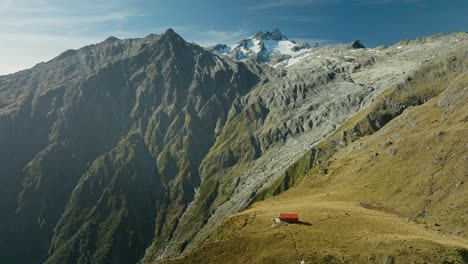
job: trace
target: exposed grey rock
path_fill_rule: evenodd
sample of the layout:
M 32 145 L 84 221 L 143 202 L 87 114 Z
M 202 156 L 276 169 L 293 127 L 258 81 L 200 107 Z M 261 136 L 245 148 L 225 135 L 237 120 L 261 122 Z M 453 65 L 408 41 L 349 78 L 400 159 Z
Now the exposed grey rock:
M 231 48 L 225 44 L 218 44 L 214 46 L 211 46 L 206 49 L 214 54 L 223 54 L 225 55 L 230 53 L 231 52 Z
M 383 264 L 394 264 L 395 262 L 395 258 L 392 256 L 383 256 L 382 261 Z
M 381 144 L 382 148 L 384 148 L 393 144 L 393 141 L 390 139 L 387 140 L 383 143 Z
M 360 40 L 354 40 L 356 41 L 352 42 L 351 47 L 354 49 L 364 49 L 365 47 Z

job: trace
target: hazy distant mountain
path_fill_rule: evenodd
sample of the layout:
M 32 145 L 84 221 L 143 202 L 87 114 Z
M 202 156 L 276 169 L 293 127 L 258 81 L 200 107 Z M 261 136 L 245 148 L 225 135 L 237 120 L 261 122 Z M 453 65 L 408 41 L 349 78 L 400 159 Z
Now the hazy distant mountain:
M 231 48 L 220 45 L 207 49 L 188 43 L 170 29 L 160 35 L 150 35 L 144 38 L 121 40 L 111 37 L 100 43 L 75 50 L 66 51 L 53 60 L 15 74 L 0 77 L 0 214 L 0 257 L 11 263 L 122 263 L 153 262 L 196 250 L 210 238 L 226 217 L 245 209 L 255 201 L 264 199 L 290 188 L 316 165 L 325 162 L 327 153 L 314 146 L 326 139 L 355 113 L 365 111 L 389 91 L 412 81 L 414 72 L 424 72 L 423 62 L 444 58 L 446 52 L 467 47 L 468 35 L 463 33 L 404 41 L 394 46 L 365 49 L 361 42 L 312 48 L 289 40 L 278 31 L 261 32 Z M 428 88 L 406 102 L 395 104 L 394 98 L 385 99 L 383 108 L 367 114 L 368 127 L 358 126 L 343 137 L 354 140 L 377 131 L 409 106 L 422 104 L 439 93 Z M 457 53 L 452 58 L 456 67 L 444 70 L 457 75 L 465 71 L 465 57 Z M 439 78 L 444 74 L 430 71 Z M 398 109 L 389 114 L 384 109 Z M 437 83 L 442 79 L 426 78 Z M 426 216 L 415 217 L 421 222 Z

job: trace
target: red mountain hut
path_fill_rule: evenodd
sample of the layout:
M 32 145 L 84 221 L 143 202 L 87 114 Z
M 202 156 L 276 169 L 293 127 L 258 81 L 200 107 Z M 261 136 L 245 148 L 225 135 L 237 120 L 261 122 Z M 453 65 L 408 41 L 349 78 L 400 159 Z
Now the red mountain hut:
M 280 215 L 279 219 L 284 222 L 295 223 L 299 222 L 299 218 L 298 213 L 280 213 Z

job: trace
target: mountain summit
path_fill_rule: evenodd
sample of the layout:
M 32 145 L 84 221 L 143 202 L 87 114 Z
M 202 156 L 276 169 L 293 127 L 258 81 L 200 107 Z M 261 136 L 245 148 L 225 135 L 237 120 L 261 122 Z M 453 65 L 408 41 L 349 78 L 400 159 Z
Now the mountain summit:
M 274 29 L 274 30 L 270 32 L 268 31 L 265 32 L 261 31 L 257 32 L 253 37 L 253 38 L 261 40 L 276 40 L 274 41 L 288 40 L 288 38 L 282 34 L 280 30 L 278 29 Z

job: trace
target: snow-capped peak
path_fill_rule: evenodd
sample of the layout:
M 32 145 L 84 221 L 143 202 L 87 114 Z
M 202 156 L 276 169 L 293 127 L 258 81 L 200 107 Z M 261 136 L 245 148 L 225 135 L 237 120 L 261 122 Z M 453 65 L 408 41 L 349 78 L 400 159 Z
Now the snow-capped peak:
M 280 62 L 301 56 L 311 48 L 308 44 L 299 44 L 283 35 L 279 29 L 276 29 L 270 32 L 268 31 L 265 32 L 261 31 L 246 39 L 242 40 L 231 48 L 230 48 L 225 45 L 219 45 L 209 48 L 209 50 L 216 54 L 224 54 L 229 56 L 234 59 L 239 60 L 250 58 L 262 63 L 266 63 L 272 65 L 276 65 Z

